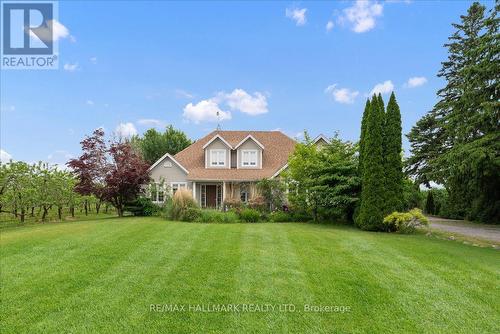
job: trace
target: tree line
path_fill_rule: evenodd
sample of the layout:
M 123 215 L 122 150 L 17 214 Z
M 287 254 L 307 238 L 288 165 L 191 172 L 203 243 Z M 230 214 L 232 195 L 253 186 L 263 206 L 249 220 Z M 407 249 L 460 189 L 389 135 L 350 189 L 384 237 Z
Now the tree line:
M 12 161 L 0 166 L 0 212 L 6 214 L 12 215 L 20 220 L 20 222 L 24 222 L 27 217 L 39 217 L 42 221 L 46 221 L 51 210 L 56 208 L 58 218 L 62 220 L 63 209 L 67 208 L 73 217 L 75 208 L 83 203 L 87 206 L 90 199 L 79 196 L 74 190 L 77 181 L 68 171 L 59 170 L 56 166 L 40 163 L 31 165 L 21 161 Z
M 500 71 L 500 47 L 498 11 L 500 7 L 498 1 L 488 13 L 484 6 L 476 2 L 470 6 L 466 15 L 461 16 L 460 23 L 453 24 L 455 30 L 445 45 L 448 51 L 448 58 L 443 62 L 438 76 L 446 81 L 446 85 L 437 92 L 438 100 L 433 109 L 418 121 L 408 135 L 411 146 L 411 156 L 406 163 L 406 170 L 418 183 L 430 186 L 432 181 L 444 186 L 447 192 L 447 215 L 452 218 L 461 218 L 492 223 L 500 223 L 500 88 L 498 80 Z

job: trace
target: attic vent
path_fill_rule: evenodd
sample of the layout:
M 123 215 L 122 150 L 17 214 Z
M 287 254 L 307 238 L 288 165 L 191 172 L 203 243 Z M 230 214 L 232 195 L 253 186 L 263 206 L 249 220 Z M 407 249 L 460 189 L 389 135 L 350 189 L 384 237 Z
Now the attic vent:
M 171 168 L 172 166 L 172 162 L 170 161 L 168 161 L 164 163 L 164 167 L 167 168 Z

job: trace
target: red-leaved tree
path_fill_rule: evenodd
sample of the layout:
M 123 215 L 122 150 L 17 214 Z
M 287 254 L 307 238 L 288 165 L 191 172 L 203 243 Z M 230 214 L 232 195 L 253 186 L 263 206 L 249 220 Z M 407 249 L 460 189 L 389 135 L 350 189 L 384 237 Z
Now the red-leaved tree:
M 123 208 L 126 203 L 135 199 L 140 193 L 144 185 L 148 183 L 150 179 L 148 169 L 148 165 L 132 147 L 129 142 L 113 142 L 107 147 L 104 137 L 104 132 L 101 128 L 95 130 L 92 135 L 85 138 L 81 143 L 83 153 L 79 158 L 70 160 L 67 164 L 72 170 L 78 181 L 75 190 L 82 195 L 93 195 L 101 201 L 108 201 L 116 208 L 119 216 L 123 216 Z
M 148 183 L 150 179 L 148 170 L 149 166 L 133 148 L 129 142 L 118 142 L 112 144 L 108 151 L 113 162 L 108 170 L 105 179 L 105 187 L 104 191 L 105 197 L 117 210 L 120 217 L 123 216 L 123 208 L 126 203 L 135 199 L 142 190 L 144 185 Z
M 109 166 L 107 160 L 107 149 L 104 137 L 104 130 L 101 128 L 95 130 L 91 136 L 88 136 L 80 142 L 83 153 L 79 158 L 69 160 L 67 166 L 71 168 L 78 181 L 75 187 L 75 191 L 83 196 L 94 195 L 99 201 L 96 205 L 96 212 L 99 213 L 100 203 L 105 200 L 103 190 L 105 187 L 105 177 Z M 87 214 L 88 207 L 85 203 L 85 213 Z

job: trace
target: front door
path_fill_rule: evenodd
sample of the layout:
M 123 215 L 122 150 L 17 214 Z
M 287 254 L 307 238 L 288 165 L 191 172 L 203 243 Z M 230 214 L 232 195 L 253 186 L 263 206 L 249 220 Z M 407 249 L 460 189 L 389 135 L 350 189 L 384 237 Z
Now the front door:
M 206 185 L 206 206 L 208 207 L 215 208 L 217 205 L 217 186 L 215 185 Z

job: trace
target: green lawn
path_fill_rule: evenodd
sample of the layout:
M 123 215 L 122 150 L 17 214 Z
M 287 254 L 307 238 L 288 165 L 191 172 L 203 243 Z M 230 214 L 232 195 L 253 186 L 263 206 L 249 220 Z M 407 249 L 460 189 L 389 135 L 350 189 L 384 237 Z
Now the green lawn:
M 400 235 L 363 232 L 349 227 L 306 224 L 204 224 L 167 222 L 159 218 L 124 218 L 30 226 L 4 229 L 1 233 L 1 333 L 25 332 L 29 333 L 62 332 L 140 333 L 146 332 L 183 333 L 231 332 L 236 333 L 290 332 L 305 333 L 425 333 L 500 333 L 500 254 L 498 250 L 468 246 L 454 241 L 439 240 L 420 235 Z M 240 312 L 150 311 L 151 304 L 205 305 L 239 304 Z M 328 305 L 349 306 L 350 312 L 304 313 L 304 305 Z M 243 312 L 243 304 L 254 311 L 261 304 L 287 305 L 273 311 Z

